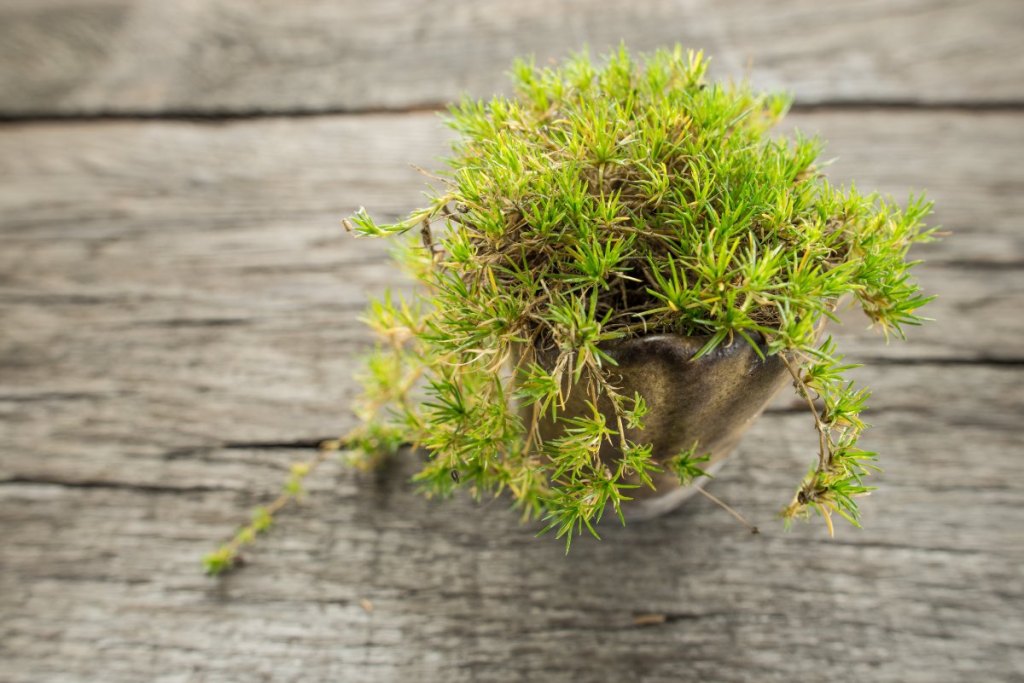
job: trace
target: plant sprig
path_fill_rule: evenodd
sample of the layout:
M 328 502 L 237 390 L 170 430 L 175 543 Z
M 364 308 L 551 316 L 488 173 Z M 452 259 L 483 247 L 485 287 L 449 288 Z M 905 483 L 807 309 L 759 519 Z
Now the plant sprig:
M 250 522 L 239 529 L 231 539 L 203 557 L 203 567 L 207 574 L 215 576 L 224 573 L 240 563 L 242 548 L 255 542 L 258 536 L 270 529 L 276 514 L 290 502 L 301 497 L 304 493 L 303 482 L 331 453 L 339 449 L 341 443 L 331 439 L 320 444 L 318 454 L 309 461 L 292 463 L 288 475 L 277 498 L 268 505 L 256 507 L 253 511 Z

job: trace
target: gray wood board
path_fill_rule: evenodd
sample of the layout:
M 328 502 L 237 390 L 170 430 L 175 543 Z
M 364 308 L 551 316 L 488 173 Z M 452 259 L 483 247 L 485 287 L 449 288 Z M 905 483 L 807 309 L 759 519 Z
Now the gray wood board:
M 946 382 L 970 393 L 1005 376 L 1000 369 L 957 368 L 918 385 L 904 372 L 909 410 L 882 411 L 869 441 L 887 451 L 881 490 L 865 502 L 865 530 L 838 527 L 836 540 L 828 540 L 820 520 L 785 533 L 774 515 L 808 461 L 813 439 L 805 415 L 778 413 L 763 417 L 710 489 L 762 526 L 754 537 L 702 497 L 666 518 L 622 528 L 606 524 L 601 542 L 580 538 L 567 558 L 554 538 L 534 539 L 535 526 L 520 527 L 502 500 L 477 505 L 461 497 L 444 504 L 426 502 L 406 485 L 413 458 L 374 478 L 332 465 L 315 476 L 306 504 L 283 515 L 273 532 L 247 553 L 248 567 L 220 582 L 199 576 L 198 560 L 260 497 L 226 490 L 159 491 L 122 486 L 0 485 L 5 547 L 0 557 L 0 644 L 6 680 L 133 680 L 586 681 L 791 681 L 863 680 L 896 682 L 1013 681 L 1024 673 L 1024 581 L 1019 531 L 1024 521 L 1024 488 L 1010 472 L 1024 443 L 1013 425 L 1023 407 L 1019 393 L 1000 406 L 987 426 L 957 423 L 954 411 L 932 409 L 930 388 Z M 277 473 L 262 469 L 264 487 L 277 483 Z M 209 453 L 212 462 L 237 456 L 234 451 Z M 204 459 L 190 463 L 198 473 L 212 466 Z M 305 456 L 298 451 L 273 453 L 277 459 Z M 972 410 L 996 406 L 981 400 Z
M 277 223 L 276 240 L 298 242 L 315 227 L 326 240 L 338 237 L 338 220 L 363 204 L 381 219 L 394 218 L 419 205 L 428 180 L 409 167 L 438 168 L 452 138 L 435 113 L 405 115 L 330 116 L 294 119 L 281 118 L 215 123 L 173 122 L 109 122 L 10 124 L 0 127 L 0 203 L 4 208 L 0 226 L 6 240 L 50 243 L 54 237 L 91 245 L 151 235 L 200 253 L 227 230 L 239 233 Z M 1021 218 L 1024 214 L 1024 119 L 1017 113 L 920 112 L 902 111 L 795 113 L 787 118 L 783 129 L 821 135 L 828 142 L 823 158 L 836 160 L 825 170 L 836 183 L 855 179 L 861 190 L 876 189 L 902 199 L 925 188 L 936 203 L 935 222 L 956 233 L 955 238 L 920 251 L 932 260 L 993 263 L 1004 268 L 1024 262 Z M 314 261 L 328 257 L 329 251 L 315 250 L 305 256 Z M 263 254 L 265 266 L 273 259 L 273 252 Z M 235 244 L 245 254 L 245 238 Z
M 116 481 L 130 471 L 134 483 L 173 485 L 176 454 L 233 443 L 300 441 L 333 436 L 347 428 L 353 373 L 371 340 L 356 319 L 370 296 L 402 282 L 388 262 L 384 244 L 344 236 L 337 220 L 363 202 L 382 215 L 396 215 L 417 203 L 424 179 L 405 163 L 431 164 L 448 139 L 431 114 L 247 121 L 215 125 L 153 122 L 22 125 L 0 128 L 0 203 L 3 207 L 0 297 L 0 400 L 12 455 L 5 463 L 7 477 Z M 874 178 L 882 189 L 933 188 L 939 206 L 937 218 L 957 232 L 952 238 L 919 250 L 929 261 L 918 270 L 923 287 L 940 297 L 926 311 L 938 322 L 909 330 L 911 342 L 886 344 L 854 313 L 836 335 L 853 358 L 891 362 L 1020 362 L 1020 317 L 1009 312 L 1024 309 L 1024 288 L 1016 223 L 1024 179 L 1013 160 L 1017 115 L 913 114 L 833 114 L 796 115 L 796 124 L 825 132 L 841 159 L 832 170 L 839 177 Z M 222 478 L 212 471 L 189 486 L 211 485 Z M 880 173 L 876 161 L 906 169 Z M 940 163 L 948 154 L 960 154 L 958 164 Z M 231 478 L 245 477 L 242 465 Z
M 714 76 L 750 76 L 756 85 L 793 91 L 802 103 L 893 102 L 953 104 L 974 103 L 1020 104 L 1024 99 L 1024 57 L 1018 47 L 1024 28 L 1024 5 L 1016 1 L 877 0 L 837 3 L 792 0 L 770 3 L 701 0 L 601 1 L 501 0 L 408 2 L 404 0 L 310 0 L 260 3 L 255 11 L 251 0 L 192 0 L 170 3 L 159 0 L 8 0 L 0 6 L 0 113 L 9 116 L 100 114 L 225 113 L 332 111 L 433 107 L 467 93 L 480 97 L 507 90 L 505 73 L 514 57 L 533 53 L 542 64 L 587 44 L 600 53 L 623 41 L 638 51 L 678 43 L 704 49 L 714 58 Z
M 432 115 L 276 119 L 215 124 L 136 122 L 10 125 L 0 128 L 0 515 L 0 655 L 4 680 L 267 680 L 454 681 L 746 680 L 1009 681 L 1024 677 L 1024 556 L 1018 534 L 1024 520 L 1024 485 L 1013 475 L 1024 443 L 1018 423 L 1024 403 L 1020 349 L 1022 167 L 1019 116 L 1007 113 L 836 112 L 794 115 L 793 123 L 830 138 L 834 176 L 901 195 L 925 186 L 939 203 L 936 218 L 957 236 L 921 249 L 920 280 L 941 298 L 930 307 L 936 322 L 913 332 L 911 343 L 886 346 L 854 325 L 839 340 L 855 357 L 874 360 L 857 377 L 876 391 L 866 444 L 884 455 L 881 490 L 865 502 L 865 531 L 838 527 L 838 540 L 828 541 L 820 522 L 784 533 L 774 516 L 813 457 L 813 431 L 798 404 L 784 395 L 760 421 L 710 489 L 752 517 L 764 533 L 752 537 L 704 498 L 655 523 L 607 528 L 603 542 L 582 541 L 566 559 L 559 544 L 519 525 L 503 503 L 428 503 L 409 489 L 414 456 L 374 478 L 330 463 L 313 478 L 307 503 L 283 516 L 277 529 L 247 556 L 252 566 L 220 582 L 199 576 L 198 558 L 278 488 L 289 462 L 311 456 L 310 448 L 286 448 L 344 431 L 357 356 L 370 342 L 355 317 L 370 294 L 402 283 L 387 263 L 384 245 L 342 236 L 337 219 L 363 203 L 382 216 L 396 216 L 417 203 L 423 179 L 404 164 L 431 166 L 448 141 Z

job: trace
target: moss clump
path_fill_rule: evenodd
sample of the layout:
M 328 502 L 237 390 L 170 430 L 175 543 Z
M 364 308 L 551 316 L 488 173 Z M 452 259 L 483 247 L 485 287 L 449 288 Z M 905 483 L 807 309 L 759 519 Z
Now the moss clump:
M 921 320 L 914 312 L 928 300 L 908 276 L 910 244 L 928 237 L 922 223 L 931 206 L 919 197 L 901 209 L 888 200 L 829 185 L 816 165 L 822 146 L 818 139 L 774 137 L 769 133 L 788 108 L 787 96 L 754 92 L 748 84 L 706 84 L 702 53 L 676 49 L 633 58 L 622 47 L 598 66 L 582 54 L 553 69 L 520 62 L 513 69 L 516 97 L 464 102 L 452 109 L 449 123 L 459 134 L 442 185 L 428 206 L 395 225 L 380 225 L 361 210 L 347 225 L 361 236 L 419 233 L 401 249 L 401 262 L 424 287 L 411 301 L 389 296 L 373 306 L 370 322 L 384 340 L 369 363 L 366 395 L 358 410 L 367 427 L 354 438 L 367 454 L 384 435 L 427 448 L 432 458 L 416 478 L 433 494 L 467 485 L 479 494 L 508 488 L 528 514 L 542 514 L 567 539 L 628 497 L 623 476 L 659 468 L 646 444 L 626 442 L 623 424 L 643 422 L 641 397 L 620 395 L 609 381 L 603 343 L 658 332 L 711 336 L 701 354 L 738 337 L 784 358 L 819 431 L 819 454 L 783 513 L 787 520 L 815 509 L 830 523 L 834 512 L 857 524 L 856 501 L 875 455 L 856 448 L 867 391 L 854 388 L 831 339 L 820 334 L 842 296 L 850 296 L 886 336 Z M 569 375 L 573 390 L 612 399 L 616 415 L 557 418 Z M 564 437 L 542 443 L 536 430 L 538 413 L 565 421 Z M 595 455 L 604 439 L 619 440 L 623 457 L 617 468 L 608 467 Z M 511 398 L 537 405 L 532 423 L 511 406 Z M 540 354 L 558 353 L 555 365 L 537 363 Z M 426 394 L 421 400 L 410 393 L 419 385 Z
M 850 296 L 886 336 L 921 320 L 914 312 L 928 300 L 908 276 L 907 248 L 930 235 L 921 225 L 931 206 L 918 197 L 902 209 L 883 198 L 829 185 L 816 164 L 823 145 L 816 138 L 770 134 L 789 106 L 787 95 L 755 93 L 747 83 L 706 83 L 703 54 L 674 49 L 633 57 L 623 47 L 596 64 L 583 53 L 552 69 L 519 62 L 514 66 L 515 97 L 463 102 L 451 110 L 448 123 L 460 134 L 429 205 L 396 224 L 378 224 L 362 210 L 345 223 L 357 236 L 402 236 L 398 260 L 423 287 L 411 299 L 388 295 L 373 305 L 368 320 L 382 340 L 367 366 L 364 395 L 356 409 L 363 423 L 347 440 L 365 465 L 399 442 L 425 447 L 432 457 L 416 477 L 429 493 L 444 495 L 461 486 L 481 495 L 508 489 L 527 515 L 541 515 L 567 540 L 630 496 L 624 478 L 673 464 L 653 462 L 648 444 L 627 442 L 623 425 L 643 424 L 643 398 L 621 395 L 609 380 L 606 343 L 661 331 L 710 337 L 701 354 L 739 338 L 783 357 L 819 431 L 819 453 L 783 513 L 787 520 L 815 509 L 831 525 L 832 512 L 857 524 L 856 496 L 869 490 L 862 482 L 875 455 L 856 448 L 866 393 L 853 387 L 832 341 L 820 332 L 842 297 Z M 592 399 L 611 399 L 615 415 L 558 416 L 567 385 Z M 563 420 L 563 436 L 544 442 L 537 433 L 540 414 Z M 603 440 L 615 440 L 624 456 L 615 468 L 595 457 Z M 532 421 L 522 419 L 513 399 L 537 406 Z M 557 363 L 537 362 L 555 353 Z

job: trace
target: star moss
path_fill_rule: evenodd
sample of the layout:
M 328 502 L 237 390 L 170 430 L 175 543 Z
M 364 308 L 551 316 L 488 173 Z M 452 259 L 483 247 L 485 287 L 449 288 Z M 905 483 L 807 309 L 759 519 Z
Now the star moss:
M 527 515 L 540 515 L 567 541 L 629 498 L 628 474 L 649 482 L 649 472 L 678 463 L 653 461 L 649 444 L 627 442 L 624 425 L 643 425 L 643 397 L 621 395 L 609 379 L 606 344 L 641 335 L 669 332 L 710 337 L 700 355 L 738 339 L 782 356 L 819 432 L 819 454 L 782 513 L 787 520 L 816 510 L 832 528 L 833 512 L 857 525 L 857 496 L 870 490 L 863 482 L 876 456 L 857 447 L 866 393 L 846 380 L 847 366 L 822 328 L 844 296 L 857 303 L 886 337 L 922 320 L 915 313 L 928 300 L 909 276 L 908 248 L 931 234 L 922 225 L 931 205 L 913 196 L 903 208 L 882 197 L 832 185 L 820 173 L 821 140 L 800 135 L 789 138 L 771 133 L 791 103 L 786 95 L 757 93 L 746 83 L 707 83 L 703 54 L 678 48 L 632 57 L 623 46 L 597 63 L 580 53 L 554 69 L 517 61 L 513 69 L 515 96 L 461 101 L 446 119 L 459 136 L 428 205 L 395 224 L 378 224 L 362 209 L 345 224 L 358 236 L 393 237 L 400 243 L 399 262 L 423 286 L 409 299 L 388 294 L 372 306 L 367 320 L 381 339 L 367 366 L 358 414 L 363 422 L 348 441 L 365 465 L 399 443 L 415 444 L 431 455 L 416 478 L 429 493 L 444 495 L 464 486 L 481 496 L 508 489 Z M 561 415 L 566 390 L 585 392 L 595 406 L 602 395 L 615 406 L 614 414 Z M 537 429 L 541 415 L 563 422 L 562 436 L 543 442 Z M 596 456 L 604 440 L 616 442 L 623 457 L 613 468 Z

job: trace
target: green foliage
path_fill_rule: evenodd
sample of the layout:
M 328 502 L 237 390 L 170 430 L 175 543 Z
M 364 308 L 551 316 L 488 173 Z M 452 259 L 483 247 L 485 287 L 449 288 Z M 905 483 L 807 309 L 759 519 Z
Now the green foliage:
M 696 455 L 698 445 L 694 444 L 691 448 L 670 458 L 666 463 L 669 470 L 676 474 L 682 484 L 687 485 L 693 482 L 694 479 L 704 476 L 710 476 L 700 465 L 707 462 L 711 456 L 706 454 L 699 456 Z
M 303 493 L 302 483 L 330 453 L 339 450 L 340 443 L 332 440 L 320 444 L 320 451 L 315 458 L 307 462 L 298 462 L 292 464 L 279 496 L 269 506 L 259 506 L 253 510 L 250 522 L 238 530 L 233 538 L 202 558 L 203 567 L 207 574 L 216 576 L 228 571 L 241 562 L 240 552 L 245 546 L 253 544 L 257 537 L 271 527 L 274 515 L 291 501 L 300 498 Z
M 908 248 L 931 235 L 922 225 L 932 205 L 914 197 L 902 209 L 886 198 L 830 185 L 816 164 L 823 144 L 816 138 L 770 134 L 790 103 L 784 95 L 755 93 L 747 84 L 705 83 L 706 61 L 700 52 L 665 50 L 633 58 L 623 46 L 597 65 L 582 53 L 553 69 L 518 61 L 513 69 L 516 97 L 463 102 L 451 110 L 448 122 L 459 134 L 443 180 L 427 207 L 392 225 L 379 225 L 362 210 L 346 225 L 359 236 L 396 236 L 418 228 L 418 238 L 403 241 L 401 261 L 422 286 L 414 307 L 385 300 L 372 308 L 370 324 L 386 337 L 380 348 L 394 360 L 371 362 L 372 385 L 365 401 L 390 407 L 366 428 L 385 426 L 431 452 L 431 460 L 417 478 L 430 493 L 446 494 L 463 485 L 479 495 L 509 489 L 528 514 L 543 514 L 560 537 L 590 530 L 609 506 L 618 513 L 629 492 L 628 474 L 651 486 L 649 473 L 665 465 L 686 483 L 703 474 L 693 450 L 658 465 L 646 445 L 626 442 L 625 425 L 640 425 L 646 408 L 640 396 L 624 397 L 608 382 L 606 343 L 658 331 L 711 337 L 698 356 L 739 338 L 786 360 L 799 395 L 806 400 L 819 434 L 818 460 L 783 513 L 788 520 L 814 509 L 831 525 L 832 511 L 857 524 L 855 497 L 870 490 L 861 480 L 873 467 L 874 454 L 857 449 L 867 392 L 853 387 L 830 338 L 819 344 L 821 330 L 842 297 L 851 297 L 886 336 L 923 321 L 915 312 L 928 301 L 909 276 Z M 583 392 L 593 413 L 580 418 L 558 414 L 570 392 Z M 603 442 L 616 443 L 623 458 L 613 468 L 597 456 Z M 542 417 L 558 421 L 562 435 L 543 440 L 537 428 Z M 595 406 L 610 399 L 614 414 L 606 415 Z M 420 384 L 399 378 L 414 371 Z
M 362 209 L 344 225 L 357 236 L 397 239 L 399 264 L 422 286 L 409 301 L 387 294 L 370 308 L 367 322 L 381 338 L 363 377 L 365 392 L 355 409 L 364 424 L 349 437 L 356 463 L 368 466 L 403 442 L 426 448 L 431 457 L 415 479 L 429 495 L 444 495 L 462 487 L 481 497 L 508 489 L 527 517 L 539 515 L 568 543 L 610 509 L 619 514 L 635 482 L 652 487 L 651 473 L 668 466 L 685 484 L 703 473 L 694 450 L 658 464 L 648 444 L 628 442 L 625 430 L 642 424 L 647 407 L 639 395 L 625 396 L 609 382 L 607 343 L 651 333 L 711 336 L 700 355 L 739 338 L 784 358 L 819 432 L 819 457 L 783 514 L 788 520 L 816 509 L 831 524 L 832 511 L 857 524 L 856 497 L 869 489 L 861 483 L 875 457 L 857 448 L 866 393 L 851 386 L 830 338 L 819 344 L 822 328 L 842 297 L 852 298 L 887 337 L 921 321 L 916 312 L 927 300 L 909 276 L 908 248 L 931 235 L 922 224 L 932 205 L 913 196 L 904 209 L 880 196 L 829 184 L 817 165 L 822 141 L 798 134 L 790 138 L 771 133 L 790 105 L 788 96 L 754 92 L 747 83 L 706 83 L 703 53 L 676 48 L 633 57 L 622 47 L 597 63 L 581 53 L 555 68 L 519 61 L 512 70 L 516 96 L 464 101 L 451 109 L 447 122 L 460 135 L 428 205 L 395 224 L 379 224 Z M 571 393 L 590 403 L 590 414 L 570 417 L 563 409 Z M 610 464 L 597 455 L 603 443 L 614 443 L 622 457 Z M 543 418 L 556 421 L 560 435 L 544 439 L 538 426 Z

